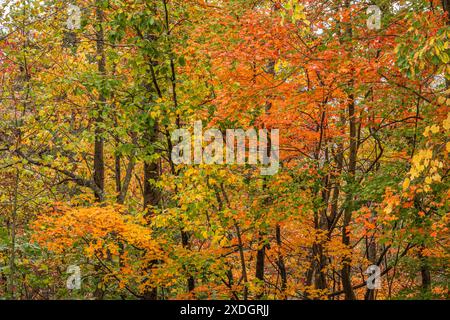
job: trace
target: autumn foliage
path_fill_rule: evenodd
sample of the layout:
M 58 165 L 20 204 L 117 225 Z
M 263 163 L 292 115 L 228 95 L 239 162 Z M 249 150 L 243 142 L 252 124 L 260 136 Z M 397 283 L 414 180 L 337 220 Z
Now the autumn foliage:
M 449 299 L 449 265 L 450 39 L 449 1 L 375 1 L 382 13 L 380 30 L 368 28 L 367 1 L 260 0 L 82 0 L 72 1 L 82 10 L 79 28 L 66 27 L 68 0 L 4 2 L 0 6 L 0 64 L 0 297 L 11 299 L 349 299 Z M 193 122 L 200 120 L 205 128 L 230 129 L 280 129 L 280 169 L 274 176 L 262 176 L 257 164 L 175 164 L 171 134 L 176 129 L 193 130 Z M 80 266 L 82 277 L 81 290 L 67 290 L 67 266 Z M 381 286 L 375 290 L 367 286 L 369 265 L 380 267 Z

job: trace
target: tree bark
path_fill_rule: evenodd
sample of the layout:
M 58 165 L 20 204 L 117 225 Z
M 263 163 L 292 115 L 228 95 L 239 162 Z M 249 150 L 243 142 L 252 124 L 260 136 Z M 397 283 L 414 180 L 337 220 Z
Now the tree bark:
M 144 161 L 144 176 L 143 205 L 144 211 L 146 211 L 145 215 L 149 220 L 154 214 L 151 207 L 158 206 L 161 198 L 161 194 L 159 189 L 154 185 L 154 181 L 158 181 L 160 174 L 160 167 L 158 161 L 152 160 L 154 161 Z M 158 126 L 156 122 L 152 127 L 148 128 L 148 130 L 145 135 L 144 140 L 147 145 L 154 145 L 157 140 L 157 136 Z M 158 296 L 157 293 L 157 287 L 148 289 L 144 293 L 144 300 L 156 300 Z M 152 264 L 148 267 L 149 271 L 152 267 Z M 150 264 L 157 263 L 157 261 L 154 261 Z
M 94 138 L 94 168 L 93 177 L 94 183 L 97 187 L 94 191 L 95 196 L 97 201 L 101 203 L 105 200 L 104 193 L 104 173 L 105 169 L 104 158 L 104 141 L 102 124 L 103 126 L 103 110 L 106 102 L 106 98 L 102 89 L 103 82 L 100 86 L 98 100 L 96 107 L 96 111 L 97 113 L 95 121 Z M 102 82 L 106 75 L 106 59 L 104 49 L 104 32 L 103 28 L 104 16 L 104 12 L 101 7 L 101 1 L 97 0 L 95 4 L 96 6 L 96 23 L 97 25 L 96 36 L 97 69 Z M 102 300 L 106 292 L 97 284 L 94 293 L 94 297 L 98 300 Z M 96 271 L 100 269 L 96 267 Z
M 95 132 L 94 155 L 94 181 L 101 192 L 95 192 L 96 199 L 100 202 L 104 202 L 104 179 L 105 175 L 104 152 L 103 123 L 103 114 L 106 98 L 100 87 L 96 112 L 97 114 L 95 121 Z M 99 74 L 103 82 L 106 73 L 106 59 L 104 49 L 104 29 L 103 31 L 104 13 L 98 0 L 96 6 L 96 15 L 97 29 L 96 33 L 97 53 L 97 66 Z
M 278 259 L 277 263 L 281 279 L 281 292 L 283 296 L 283 300 L 284 299 L 286 298 L 285 293 L 287 286 L 287 274 L 285 265 L 284 260 L 284 256 L 281 251 L 282 244 L 281 235 L 281 228 L 279 224 L 277 224 L 276 227 L 276 239 L 278 250 Z
M 349 88 L 350 92 L 349 97 L 348 111 L 349 123 L 349 141 L 350 147 L 348 164 L 349 184 L 351 185 L 355 183 L 355 179 L 357 156 L 358 141 L 357 140 L 357 129 L 355 113 L 354 81 L 352 78 L 349 83 Z M 350 247 L 350 238 L 348 232 L 348 227 L 351 221 L 353 208 L 352 209 L 353 196 L 352 191 L 349 190 L 346 197 L 342 230 L 342 242 L 345 246 Z M 354 300 L 356 299 L 351 282 L 351 259 L 347 258 L 343 260 L 343 266 L 341 272 L 343 289 L 344 289 L 346 300 Z M 352 29 L 351 22 L 348 22 L 346 29 L 346 34 L 350 43 L 350 55 L 352 50 L 351 45 L 353 32 Z M 345 0 L 345 8 L 350 9 L 350 0 Z

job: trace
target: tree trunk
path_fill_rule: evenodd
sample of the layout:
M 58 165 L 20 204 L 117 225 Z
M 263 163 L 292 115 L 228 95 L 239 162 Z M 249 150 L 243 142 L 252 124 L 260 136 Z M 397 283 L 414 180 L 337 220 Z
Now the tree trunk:
M 106 101 L 106 97 L 100 88 L 97 106 L 97 114 L 95 124 L 95 134 L 94 157 L 94 181 L 100 191 L 95 193 L 97 201 L 102 202 L 104 201 L 104 177 L 105 173 L 104 156 L 104 141 L 102 124 L 103 126 L 103 111 Z M 97 66 L 100 77 L 103 81 L 106 74 L 106 61 L 104 49 L 104 33 L 103 29 L 104 13 L 98 0 L 96 6 L 96 15 L 97 29 L 96 33 L 97 53 Z
M 182 244 L 183 248 L 189 249 L 189 236 L 188 232 L 182 230 L 181 233 L 182 240 Z M 195 288 L 195 281 L 193 276 L 189 274 L 187 282 L 188 292 L 192 292 Z
M 102 202 L 105 200 L 104 195 L 104 146 L 103 130 L 102 126 L 103 122 L 103 110 L 106 102 L 106 98 L 100 87 L 96 109 L 97 115 L 95 120 L 94 143 L 94 174 L 93 172 L 94 183 L 98 188 L 94 191 L 97 202 Z M 97 68 L 101 79 L 103 80 L 106 74 L 106 60 L 104 50 L 104 33 L 103 29 L 104 13 L 101 7 L 101 1 L 97 0 L 96 3 L 96 21 L 97 25 L 96 38 Z M 104 290 L 100 287 L 100 283 L 97 283 L 94 293 L 94 297 L 98 300 L 102 300 L 105 294 Z M 100 268 L 96 266 L 96 270 L 100 270 Z
M 16 168 L 15 179 L 14 184 L 13 207 L 11 219 L 12 220 L 11 225 L 11 241 L 9 265 L 10 269 L 10 274 L 8 286 L 9 292 L 11 296 L 11 300 L 15 298 L 15 265 L 16 243 L 16 230 L 17 220 L 18 200 L 19 174 L 19 169 Z
M 422 246 L 419 255 L 420 262 L 421 278 L 421 285 L 423 293 L 426 293 L 431 291 L 431 274 L 427 259 L 423 254 L 423 249 L 424 251 L 425 247 L 423 244 Z
M 276 239 L 278 250 L 278 259 L 277 263 L 281 279 L 281 291 L 283 295 L 283 299 L 285 299 L 285 291 L 287 287 L 287 274 L 285 265 L 284 260 L 284 256 L 281 251 L 282 244 L 281 235 L 281 228 L 279 224 L 277 224 L 276 227 Z
M 350 151 L 348 165 L 349 183 L 350 185 L 355 183 L 355 179 L 357 156 L 357 150 L 358 146 L 357 137 L 357 129 L 355 113 L 355 99 L 353 91 L 354 89 L 354 80 L 351 78 L 349 85 L 350 92 L 349 97 L 348 111 L 350 136 L 349 137 Z M 353 208 L 352 209 L 353 195 L 349 190 L 346 197 L 342 230 L 342 242 L 345 246 L 350 247 L 350 238 L 348 234 L 348 227 L 351 221 Z M 345 300 L 355 300 L 356 298 L 352 287 L 351 278 L 351 263 L 350 259 L 344 259 L 341 273 L 342 279 L 342 283 L 345 294 Z M 352 37 L 353 33 L 350 19 L 346 28 L 347 41 L 349 41 L 351 46 Z M 346 0 L 345 5 L 346 9 L 350 9 L 350 0 Z M 350 47 L 350 53 L 353 48 Z
M 159 181 L 160 169 L 159 162 L 152 160 L 154 161 L 144 161 L 144 179 L 143 202 L 144 211 L 148 211 L 144 214 L 149 220 L 154 214 L 151 207 L 158 206 L 161 198 L 160 190 L 154 185 L 154 181 Z M 145 135 L 144 139 L 146 144 L 151 145 L 155 144 L 157 140 L 157 136 L 158 126 L 156 122 L 153 127 L 150 127 Z M 156 300 L 158 296 L 157 293 L 157 287 L 146 290 L 143 295 L 143 300 Z M 152 270 L 153 265 L 158 261 L 152 261 L 148 267 L 148 271 Z

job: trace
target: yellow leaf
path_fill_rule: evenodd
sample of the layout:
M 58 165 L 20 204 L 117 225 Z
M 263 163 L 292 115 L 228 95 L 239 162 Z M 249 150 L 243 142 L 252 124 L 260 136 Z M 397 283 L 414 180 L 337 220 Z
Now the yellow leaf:
M 443 125 L 444 129 L 448 131 L 449 129 L 450 131 L 450 113 L 449 113 L 446 120 L 443 121 Z
M 435 181 L 440 182 L 441 180 L 441 176 L 437 173 L 433 175 L 432 179 Z
M 439 130 L 439 126 L 435 125 L 433 125 L 432 127 L 431 125 L 430 131 L 433 133 L 438 133 L 440 129 Z
M 409 187 L 410 183 L 410 179 L 408 178 L 404 180 L 403 185 L 403 190 L 405 190 Z

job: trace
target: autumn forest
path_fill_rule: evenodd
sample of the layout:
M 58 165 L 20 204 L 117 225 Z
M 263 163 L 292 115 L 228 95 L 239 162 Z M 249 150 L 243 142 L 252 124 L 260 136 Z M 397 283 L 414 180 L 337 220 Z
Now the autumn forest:
M 0 300 L 371 300 L 450 300 L 450 191 L 449 187 L 450 119 L 450 0 L 0 0 Z

